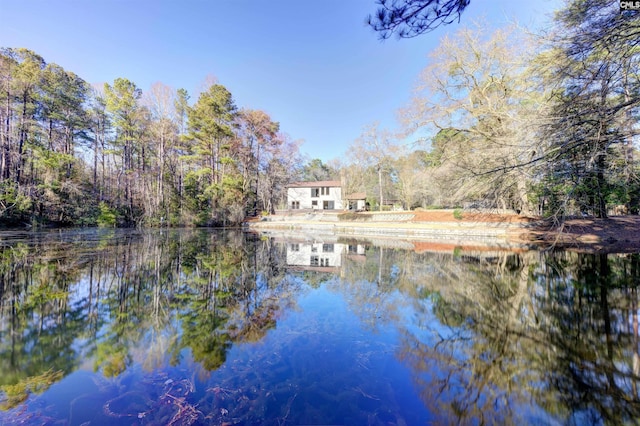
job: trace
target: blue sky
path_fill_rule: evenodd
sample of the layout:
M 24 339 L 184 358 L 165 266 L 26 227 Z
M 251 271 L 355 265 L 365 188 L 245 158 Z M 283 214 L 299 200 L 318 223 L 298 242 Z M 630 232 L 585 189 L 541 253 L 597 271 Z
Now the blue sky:
M 92 83 L 112 82 L 119 77 L 128 78 L 145 92 L 157 80 L 172 87 L 188 89 L 194 102 L 206 77 L 211 75 L 230 90 L 238 106 L 265 110 L 294 139 L 305 140 L 300 150 L 310 158 L 330 159 L 343 157 L 348 147 L 367 124 L 378 121 L 383 129 L 396 130 L 396 111 L 407 103 L 419 73 L 427 64 L 427 57 L 442 36 L 477 18 L 484 18 L 491 26 L 500 27 L 514 20 L 530 28 L 548 25 L 550 14 L 562 5 L 562 0 L 532 0 L 525 2 L 502 0 L 472 0 L 461 21 L 414 39 L 380 41 L 374 32 L 364 24 L 365 17 L 377 9 L 373 0 L 0 0 L 0 47 L 26 47 Z

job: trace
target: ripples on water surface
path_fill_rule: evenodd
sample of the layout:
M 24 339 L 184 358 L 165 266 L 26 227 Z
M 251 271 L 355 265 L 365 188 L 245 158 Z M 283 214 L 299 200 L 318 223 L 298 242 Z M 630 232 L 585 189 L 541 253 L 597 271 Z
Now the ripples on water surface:
M 333 424 L 356 425 L 476 424 L 636 424 L 640 419 L 637 303 L 640 266 L 639 254 L 599 255 L 518 251 L 389 240 L 359 240 L 317 235 L 270 236 L 218 231 L 159 231 L 84 230 L 33 233 L 9 232 L 0 233 L 0 424 L 156 424 L 179 425 L 202 424 Z

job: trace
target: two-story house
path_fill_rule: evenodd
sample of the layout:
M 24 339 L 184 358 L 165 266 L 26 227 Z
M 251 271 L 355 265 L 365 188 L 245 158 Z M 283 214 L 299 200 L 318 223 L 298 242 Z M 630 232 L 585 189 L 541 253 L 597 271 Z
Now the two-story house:
M 287 204 L 289 209 L 315 209 L 326 210 L 343 209 L 342 187 L 340 181 L 317 181 L 315 182 L 301 182 L 290 184 L 287 188 Z

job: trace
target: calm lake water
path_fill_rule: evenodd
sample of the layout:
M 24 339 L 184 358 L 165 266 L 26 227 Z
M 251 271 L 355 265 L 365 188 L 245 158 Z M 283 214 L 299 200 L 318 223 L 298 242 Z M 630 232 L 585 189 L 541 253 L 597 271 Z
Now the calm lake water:
M 640 422 L 640 365 L 638 319 L 639 254 L 593 255 L 564 252 L 513 251 L 391 240 L 362 240 L 303 234 L 268 236 L 238 232 L 197 230 L 94 230 L 0 233 L 0 424 L 123 425 L 273 425 L 326 424 L 355 425 L 496 424 L 635 424 Z

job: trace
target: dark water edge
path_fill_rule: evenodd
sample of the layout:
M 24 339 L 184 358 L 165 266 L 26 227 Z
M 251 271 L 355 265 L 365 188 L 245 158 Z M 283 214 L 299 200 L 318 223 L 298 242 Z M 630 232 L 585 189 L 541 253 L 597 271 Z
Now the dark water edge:
M 29 232 L 0 231 L 0 424 L 381 424 L 635 424 L 640 421 L 638 311 L 639 253 L 599 255 L 564 252 L 511 251 L 500 247 L 449 247 L 385 239 L 363 239 L 301 234 L 273 236 L 222 230 L 121 230 L 82 229 Z

